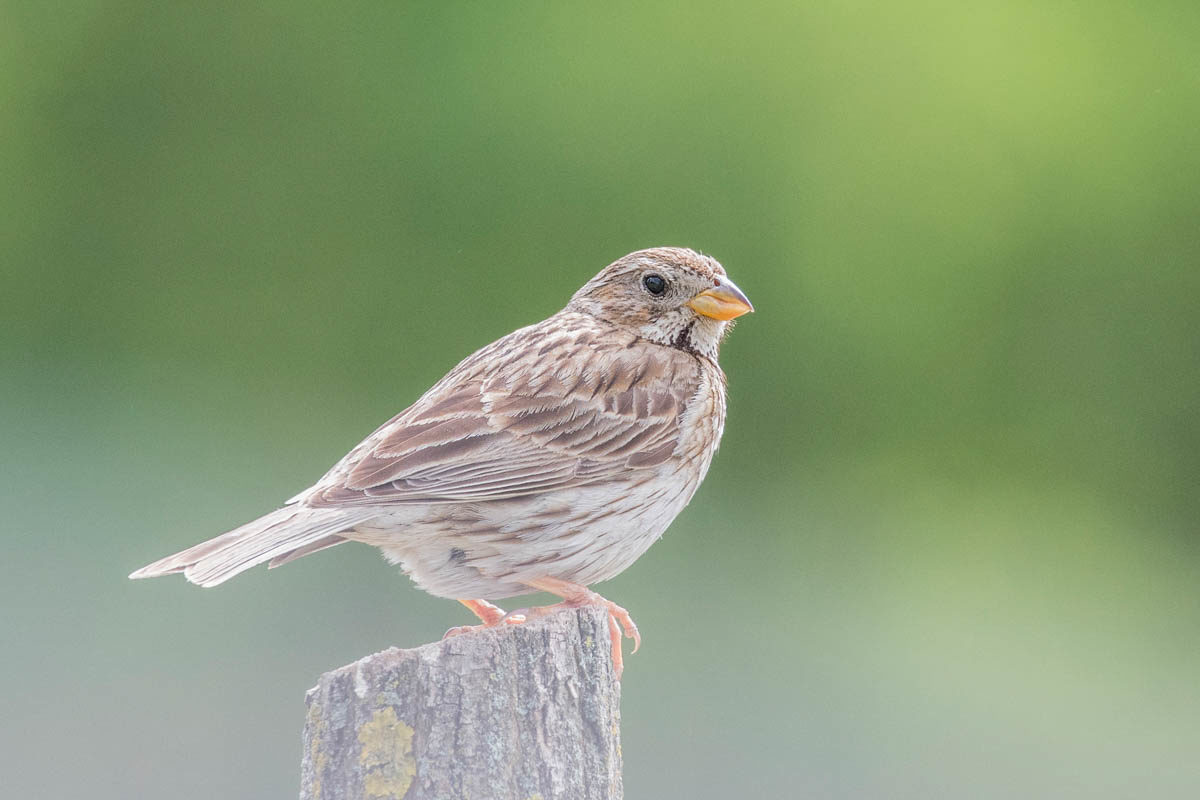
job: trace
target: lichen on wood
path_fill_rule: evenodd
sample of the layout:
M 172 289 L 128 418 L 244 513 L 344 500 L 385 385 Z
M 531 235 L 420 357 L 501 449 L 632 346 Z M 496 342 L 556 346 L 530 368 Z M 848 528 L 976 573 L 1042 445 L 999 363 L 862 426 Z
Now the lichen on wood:
M 609 646 L 607 613 L 598 608 L 563 609 L 520 625 L 473 632 L 411 650 L 390 649 L 326 674 L 308 694 L 302 768 L 301 800 L 385 800 L 522 799 L 618 800 L 622 795 L 619 726 L 620 685 L 614 673 Z

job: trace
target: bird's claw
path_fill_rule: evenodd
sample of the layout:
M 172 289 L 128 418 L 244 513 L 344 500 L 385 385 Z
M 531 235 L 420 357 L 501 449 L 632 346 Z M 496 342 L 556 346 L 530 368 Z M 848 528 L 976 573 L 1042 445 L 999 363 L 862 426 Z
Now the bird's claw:
M 526 609 L 506 613 L 503 609 L 485 600 L 479 599 L 462 599 L 459 601 L 481 619 L 482 624 L 476 625 L 457 626 L 449 629 L 443 636 L 443 640 L 455 636 L 497 627 L 503 625 L 513 625 L 520 624 L 526 621 Z
M 484 625 L 466 625 L 462 626 L 456 626 L 449 629 L 445 632 L 442 638 L 443 641 L 452 637 L 469 633 L 476 631 L 485 629 L 490 626 Z
M 605 601 L 609 612 L 610 622 L 619 622 L 625 637 L 630 638 L 634 641 L 634 647 L 631 653 L 636 653 L 640 647 L 641 641 L 639 629 L 627 610 L 609 601 Z

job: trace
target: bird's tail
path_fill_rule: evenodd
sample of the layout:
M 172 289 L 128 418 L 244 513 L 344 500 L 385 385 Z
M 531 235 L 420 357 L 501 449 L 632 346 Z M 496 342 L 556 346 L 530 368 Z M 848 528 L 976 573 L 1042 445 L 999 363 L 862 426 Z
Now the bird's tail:
M 302 556 L 347 541 L 340 535 L 367 518 L 369 514 L 338 509 L 315 509 L 298 504 L 286 506 L 219 536 L 145 566 L 130 575 L 133 580 L 182 572 L 188 581 L 204 587 L 215 586 L 258 564 L 269 561 L 273 567 Z

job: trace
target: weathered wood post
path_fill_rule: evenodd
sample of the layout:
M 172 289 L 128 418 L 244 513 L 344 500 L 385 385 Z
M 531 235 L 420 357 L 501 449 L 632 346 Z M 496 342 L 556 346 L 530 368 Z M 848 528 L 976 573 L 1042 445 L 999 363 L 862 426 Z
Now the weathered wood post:
M 308 692 L 301 785 L 301 800 L 399 799 L 416 800 L 529 800 L 619 800 L 622 796 L 619 709 L 620 688 L 611 660 L 606 612 L 599 608 L 564 609 L 521 625 L 465 634 L 410 650 L 390 649 L 323 675 L 318 685 Z

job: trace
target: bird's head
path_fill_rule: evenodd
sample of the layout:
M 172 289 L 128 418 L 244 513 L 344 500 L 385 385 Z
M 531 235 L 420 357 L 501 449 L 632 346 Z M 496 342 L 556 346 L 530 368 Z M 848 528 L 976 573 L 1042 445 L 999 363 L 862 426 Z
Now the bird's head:
M 686 350 L 716 360 L 720 342 L 734 318 L 754 310 L 749 300 L 726 275 L 722 266 L 714 259 L 686 248 L 663 247 L 634 252 L 607 266 L 573 296 L 567 310 L 589 314 L 630 331 L 649 341 Z

